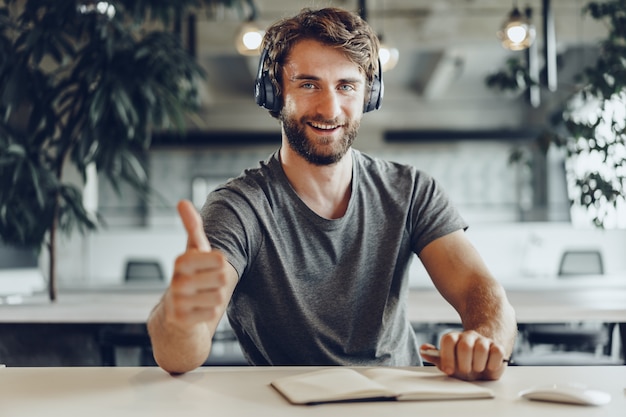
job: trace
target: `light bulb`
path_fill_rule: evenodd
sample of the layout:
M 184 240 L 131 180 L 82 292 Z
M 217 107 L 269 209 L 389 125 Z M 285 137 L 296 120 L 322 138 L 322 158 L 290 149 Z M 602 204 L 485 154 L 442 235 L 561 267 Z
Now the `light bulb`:
M 237 33 L 235 42 L 237 50 L 240 54 L 253 56 L 256 55 L 260 55 L 260 47 L 263 39 L 264 31 L 260 29 L 252 22 L 244 22 Z
M 517 43 L 521 43 L 524 39 L 526 37 L 527 33 L 526 27 L 522 25 L 518 25 L 510 27 L 507 30 L 507 36 L 512 42 Z
M 247 49 L 251 50 L 258 49 L 260 46 L 262 42 L 262 34 L 258 31 L 251 31 L 253 32 L 248 32 L 244 34 L 242 40 Z

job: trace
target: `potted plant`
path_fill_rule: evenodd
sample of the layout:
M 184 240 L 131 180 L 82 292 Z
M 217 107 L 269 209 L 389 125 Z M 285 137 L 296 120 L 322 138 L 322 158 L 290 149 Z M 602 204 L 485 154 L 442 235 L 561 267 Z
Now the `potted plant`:
M 179 37 L 170 29 L 173 20 L 200 2 L 190 0 L 148 1 L 5 0 L 0 8 L 0 239 L 8 244 L 31 248 L 36 252 L 47 247 L 49 262 L 49 298 L 53 301 L 57 298 L 55 264 L 55 246 L 58 231 L 68 234 L 77 229 L 84 231 L 94 229 L 100 224 L 97 214 L 88 212 L 83 204 L 81 187 L 65 180 L 64 172 L 68 166 L 73 166 L 84 180 L 91 166 L 118 188 L 123 181 L 129 183 L 143 195 L 147 195 L 149 183 L 140 157 L 150 146 L 152 131 L 156 129 L 185 129 L 185 113 L 197 107 L 197 81 L 204 72 L 181 44 Z
M 594 19 L 603 21 L 607 28 L 607 37 L 599 43 L 599 55 L 594 65 L 581 70 L 575 87 L 551 114 L 550 127 L 544 130 L 530 146 L 515 149 L 511 156 L 511 162 L 533 164 L 545 156 L 552 145 L 566 152 L 566 166 L 571 204 L 584 210 L 590 221 L 597 227 L 613 227 L 618 213 L 626 210 L 626 74 L 626 3 L 622 0 L 611 0 L 604 2 L 590 2 L 583 9 L 583 13 L 588 14 Z M 525 90 L 536 83 L 529 77 L 527 66 L 520 63 L 519 59 L 512 59 L 506 68 L 487 77 L 486 82 L 488 86 L 505 91 Z

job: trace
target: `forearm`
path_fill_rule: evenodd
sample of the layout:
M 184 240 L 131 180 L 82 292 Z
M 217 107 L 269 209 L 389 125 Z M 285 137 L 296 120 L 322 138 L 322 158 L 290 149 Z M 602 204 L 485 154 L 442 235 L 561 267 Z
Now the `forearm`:
M 148 320 L 147 326 L 152 345 L 154 357 L 158 365 L 169 373 L 175 374 L 188 372 L 200 366 L 206 361 L 211 349 L 212 334 L 207 323 L 200 323 L 188 329 L 179 329 L 166 321 L 163 302 L 160 302 L 152 311 Z
M 514 310 L 507 298 L 504 290 L 497 282 L 486 282 L 473 286 L 471 291 L 468 291 L 468 296 L 463 304 L 462 311 L 459 312 L 462 318 L 462 323 L 465 330 L 473 330 L 482 335 L 491 339 L 502 346 L 508 358 L 513 350 L 517 333 L 517 324 Z
M 436 240 L 424 248 L 420 256 L 436 287 L 442 295 L 458 312 L 464 328 L 464 332 L 451 332 L 443 335 L 440 341 L 441 360 L 436 360 L 437 366 L 447 374 L 469 380 L 479 379 L 492 380 L 499 379 L 505 370 L 504 360 L 510 356 L 513 350 L 517 333 L 517 327 L 514 310 L 508 301 L 504 289 L 492 276 L 477 252 L 461 232 L 456 232 Z

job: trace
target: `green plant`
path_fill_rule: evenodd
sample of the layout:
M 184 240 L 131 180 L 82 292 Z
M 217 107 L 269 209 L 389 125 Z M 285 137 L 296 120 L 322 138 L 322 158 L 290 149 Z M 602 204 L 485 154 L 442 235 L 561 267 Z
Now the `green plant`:
M 505 68 L 495 73 L 488 75 L 485 81 L 488 87 L 500 90 L 500 91 L 511 92 L 516 95 L 522 92 L 531 86 L 537 84 L 537 81 L 533 80 L 529 73 L 527 63 L 518 57 L 511 57 L 506 62 Z
M 196 84 L 203 72 L 169 27 L 174 19 L 200 2 L 188 0 L 135 1 L 125 0 L 104 2 L 67 0 L 6 0 L 0 4 L 0 237 L 4 242 L 39 250 L 45 245 L 49 253 L 49 298 L 56 300 L 55 269 L 55 246 L 57 231 L 68 234 L 77 229 L 84 231 L 96 228 L 100 224 L 97 215 L 88 212 L 82 203 L 82 188 L 64 180 L 64 171 L 70 163 L 84 179 L 91 164 L 117 188 L 125 181 L 145 196 L 148 192 L 147 178 L 140 156 L 150 145 L 153 129 L 185 128 L 185 114 L 197 106 Z
M 569 167 L 572 178 L 571 203 L 585 208 L 590 214 L 594 225 L 601 228 L 607 226 L 608 219 L 614 216 L 619 205 L 626 203 L 626 116 L 623 111 L 626 106 L 626 0 L 612 0 L 604 2 L 590 2 L 581 11 L 597 20 L 604 22 L 607 28 L 607 37 L 599 43 L 599 56 L 593 66 L 582 69 L 574 88 L 552 113 L 549 127 L 540 134 L 530 148 L 541 149 L 544 155 L 552 145 L 564 149 L 571 165 L 580 160 L 592 161 L 585 167 Z M 530 86 L 527 67 L 518 59 L 513 59 L 504 70 L 488 76 L 486 82 L 488 86 L 505 91 L 523 90 Z M 511 156 L 511 162 L 532 164 L 532 152 L 527 148 L 516 148 Z

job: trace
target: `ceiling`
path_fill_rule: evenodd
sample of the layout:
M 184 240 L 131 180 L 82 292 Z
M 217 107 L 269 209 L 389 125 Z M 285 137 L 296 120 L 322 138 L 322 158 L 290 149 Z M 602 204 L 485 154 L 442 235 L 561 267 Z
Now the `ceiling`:
M 499 44 L 496 33 L 514 3 L 507 0 L 367 0 L 366 18 L 383 39 L 400 50 L 400 59 L 396 68 L 384 74 L 385 96 L 382 110 L 367 114 L 364 122 L 376 130 L 396 129 L 488 128 L 513 127 L 526 122 L 520 115 L 520 109 L 524 107 L 523 100 L 515 100 L 485 87 L 485 76 L 502 69 L 508 57 L 524 52 L 508 52 Z M 207 81 L 203 88 L 203 110 L 191 125 L 202 130 L 276 130 L 276 122 L 254 103 L 252 94 L 258 58 L 238 56 L 234 46 L 234 37 L 242 19 L 241 14 L 229 9 L 221 9 L 209 14 L 198 14 L 196 23 L 197 57 L 207 74 Z M 590 65 L 586 56 L 580 53 L 582 45 L 593 45 L 605 32 L 605 27 L 588 17 L 581 17 L 581 10 L 587 2 L 582 0 L 552 0 L 559 54 L 572 58 L 565 67 L 572 73 L 572 66 Z M 294 14 L 303 7 L 317 8 L 330 5 L 357 11 L 361 0 L 323 0 L 307 1 L 285 0 L 254 0 L 258 10 L 257 20 L 263 27 L 280 18 Z M 542 46 L 542 0 L 522 0 L 517 3 L 521 9 L 531 6 L 537 30 L 537 42 Z M 561 84 L 568 81 L 561 77 Z

